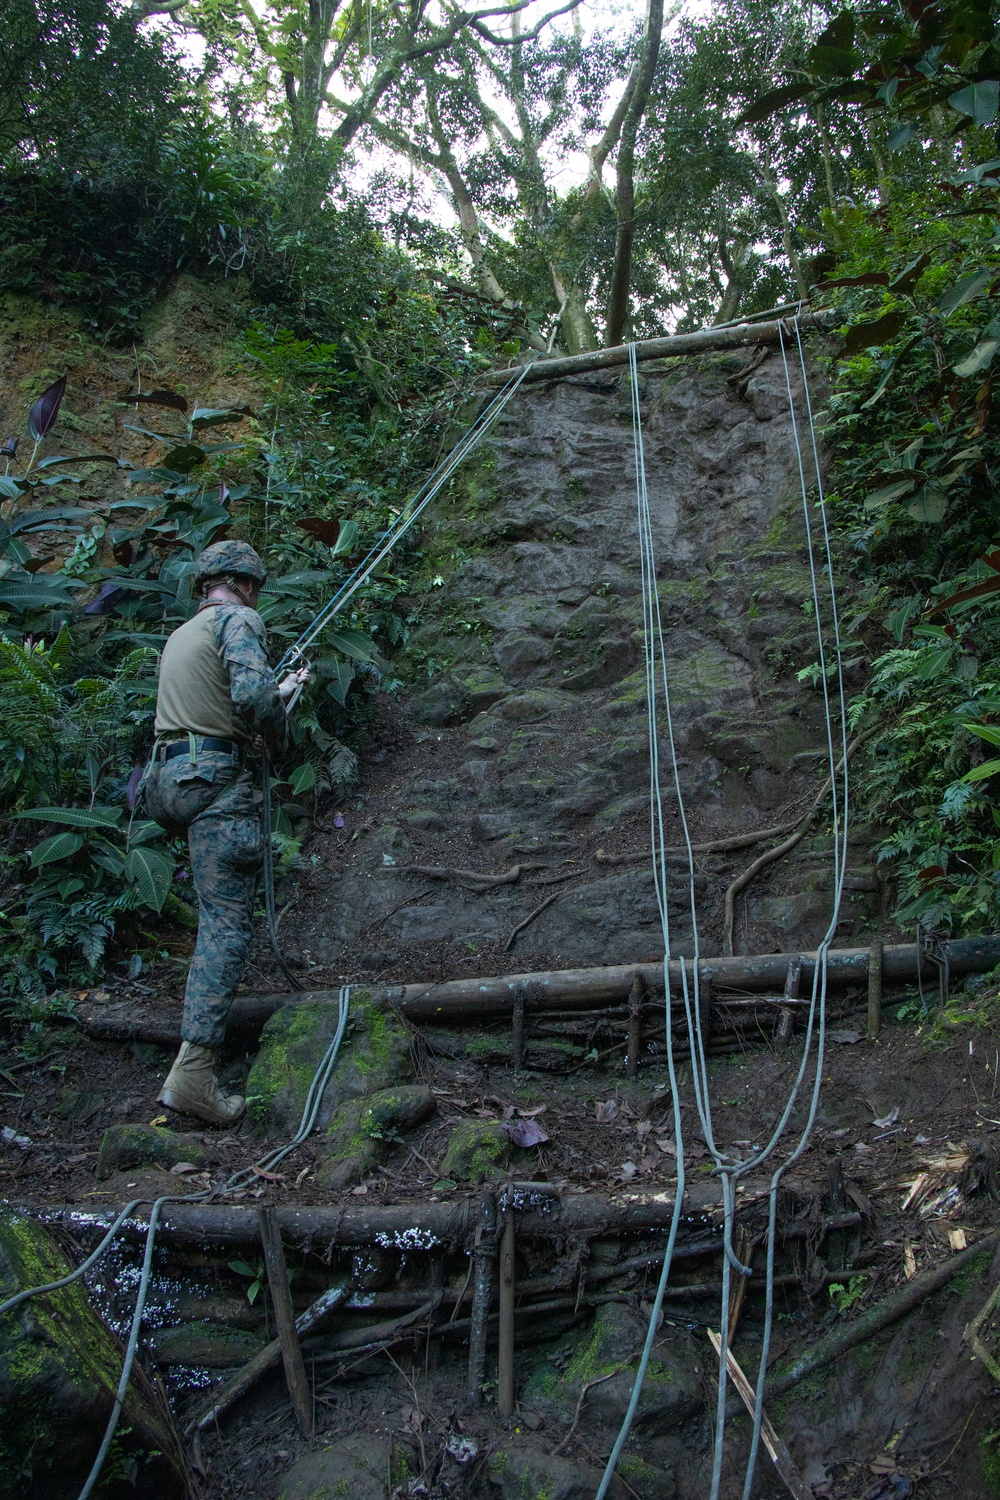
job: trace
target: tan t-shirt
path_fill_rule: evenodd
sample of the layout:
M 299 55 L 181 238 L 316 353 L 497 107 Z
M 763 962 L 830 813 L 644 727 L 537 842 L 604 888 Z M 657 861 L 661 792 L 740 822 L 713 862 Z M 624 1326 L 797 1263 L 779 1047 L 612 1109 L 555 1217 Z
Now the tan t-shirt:
M 250 738 L 245 727 L 237 720 L 233 710 L 229 673 L 223 660 L 216 637 L 216 610 L 211 608 L 202 610 L 172 633 L 165 644 L 161 658 L 154 732 L 160 737 L 190 733 L 248 742 Z

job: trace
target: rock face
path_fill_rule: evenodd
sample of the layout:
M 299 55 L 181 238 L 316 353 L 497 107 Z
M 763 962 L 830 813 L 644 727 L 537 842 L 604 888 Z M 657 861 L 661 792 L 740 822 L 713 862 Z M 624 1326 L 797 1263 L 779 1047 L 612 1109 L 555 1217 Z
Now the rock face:
M 435 666 L 409 700 L 419 728 L 373 826 L 353 850 L 350 869 L 323 879 L 317 921 L 300 920 L 297 942 L 328 964 L 363 932 L 377 933 L 369 958 L 353 949 L 354 969 L 388 969 L 400 947 L 437 953 L 450 942 L 459 956 L 501 940 L 550 893 L 533 889 L 531 873 L 484 894 L 397 871 L 404 864 L 492 869 L 535 863 L 571 877 L 512 947 L 560 966 L 627 962 L 663 953 L 661 924 L 648 861 L 615 865 L 597 854 L 649 847 L 648 744 L 628 387 L 615 376 L 601 376 L 525 390 L 511 405 L 493 447 L 426 531 L 427 593 L 409 651 Z M 771 354 L 748 376 L 740 355 L 642 374 L 642 400 L 647 466 L 679 780 L 694 838 L 707 840 L 778 824 L 818 791 L 825 774 L 822 699 L 802 672 L 818 654 L 795 451 L 780 359 Z M 830 920 L 831 838 L 820 835 L 797 850 L 796 865 L 751 888 L 738 913 L 737 952 L 813 947 Z M 734 872 L 733 857 L 700 857 L 696 886 L 703 953 L 720 952 L 722 895 Z M 666 872 L 673 952 L 691 952 L 690 890 L 684 862 L 671 858 Z M 663 716 L 659 739 L 668 844 L 683 842 Z M 850 898 L 838 934 L 852 931 Z
M 77 1495 L 98 1449 L 121 1370 L 121 1348 L 91 1307 L 79 1281 L 46 1296 L 28 1300 L 0 1318 L 0 1409 L 4 1413 L 0 1440 L 0 1497 L 69 1500 Z M 0 1209 L 0 1302 L 21 1289 L 60 1279 L 72 1269 L 42 1226 L 9 1209 Z M 146 1433 L 154 1446 L 170 1449 L 170 1441 L 158 1418 L 137 1393 L 133 1381 L 122 1426 L 131 1424 Z M 166 1496 L 180 1493 L 159 1475 L 158 1490 Z

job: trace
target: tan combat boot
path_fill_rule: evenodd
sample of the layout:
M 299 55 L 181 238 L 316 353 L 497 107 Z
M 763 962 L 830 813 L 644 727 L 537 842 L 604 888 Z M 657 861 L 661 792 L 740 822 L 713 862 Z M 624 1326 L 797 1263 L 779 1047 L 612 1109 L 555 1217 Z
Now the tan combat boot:
M 184 1041 L 158 1096 L 158 1101 L 175 1110 L 192 1115 L 209 1124 L 216 1125 L 232 1124 L 241 1118 L 245 1110 L 245 1099 L 238 1095 L 228 1095 L 223 1092 L 214 1074 L 214 1053 L 211 1047 Z

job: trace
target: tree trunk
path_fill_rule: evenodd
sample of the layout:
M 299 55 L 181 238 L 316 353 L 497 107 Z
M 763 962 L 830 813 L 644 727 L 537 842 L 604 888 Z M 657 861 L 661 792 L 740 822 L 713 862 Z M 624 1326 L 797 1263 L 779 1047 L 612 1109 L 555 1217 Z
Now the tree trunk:
M 605 342 L 608 347 L 622 343 L 628 310 L 634 236 L 635 195 L 634 184 L 634 159 L 638 129 L 646 108 L 657 64 L 663 25 L 663 0 L 648 0 L 648 5 L 639 71 L 623 124 L 617 159 L 617 220 L 615 257 L 609 294 Z
M 560 322 L 565 346 L 570 356 L 598 350 L 599 344 L 595 325 L 587 307 L 584 292 L 572 281 L 565 283 L 557 266 L 550 262 L 550 272 L 555 292 L 561 307 Z

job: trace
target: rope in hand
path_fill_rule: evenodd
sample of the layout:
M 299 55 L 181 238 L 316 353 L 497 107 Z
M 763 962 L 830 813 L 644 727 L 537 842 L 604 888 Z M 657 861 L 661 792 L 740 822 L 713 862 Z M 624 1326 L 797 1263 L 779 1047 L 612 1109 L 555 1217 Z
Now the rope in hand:
M 172 1203 L 208 1202 L 248 1181 L 262 1171 L 271 1171 L 310 1134 L 317 1120 L 325 1091 L 337 1059 L 349 1019 L 350 985 L 341 986 L 338 999 L 338 1019 L 336 1031 L 313 1076 L 304 1105 L 299 1127 L 291 1141 L 266 1153 L 253 1164 L 234 1173 L 224 1182 L 195 1194 L 162 1196 L 152 1201 L 140 1280 L 121 1375 L 102 1442 L 78 1500 L 88 1500 L 99 1477 L 115 1434 L 123 1407 L 138 1344 L 151 1276 L 156 1231 L 162 1208 Z M 62 1289 L 84 1276 L 106 1253 L 126 1219 L 142 1204 L 151 1200 L 140 1198 L 132 1201 L 120 1212 L 95 1250 L 70 1274 L 53 1282 L 20 1291 L 0 1304 L 0 1316 L 27 1300 Z
M 781 1177 L 806 1148 L 814 1124 L 822 1077 L 828 950 L 838 923 L 846 861 L 847 819 L 847 722 L 831 551 L 806 368 L 797 319 L 794 324 L 817 481 L 832 618 L 842 757 L 837 767 L 825 641 L 804 467 L 783 331 L 779 328 L 786 387 L 801 489 L 813 606 L 823 683 L 827 745 L 833 801 L 835 889 L 833 914 L 818 952 L 801 1062 L 788 1099 L 766 1146 L 745 1162 L 727 1163 L 714 1142 L 707 1062 L 699 996 L 699 936 L 696 906 L 694 858 L 678 768 L 657 585 L 642 436 L 635 347 L 629 353 L 642 584 L 650 762 L 650 807 L 654 880 L 663 933 L 665 974 L 670 952 L 656 704 L 656 664 L 658 659 L 662 683 L 666 734 L 672 763 L 674 786 L 688 859 L 688 892 L 693 938 L 690 986 L 685 959 L 680 962 L 683 1002 L 691 1056 L 695 1100 L 703 1133 L 722 1185 L 724 1246 L 719 1383 L 710 1500 L 719 1500 L 724 1447 L 730 1271 L 749 1275 L 732 1250 L 736 1181 L 773 1153 L 783 1137 L 809 1066 L 814 1029 L 817 1035 L 815 1074 L 807 1119 L 796 1146 L 772 1177 L 767 1240 L 767 1288 L 764 1341 L 756 1391 L 754 1430 L 743 1496 L 749 1500 L 758 1451 L 773 1309 L 774 1256 L 777 1198 Z M 604 1500 L 636 1411 L 668 1280 L 685 1181 L 678 1094 L 672 1053 L 671 996 L 669 980 L 664 984 L 668 1062 L 674 1107 L 677 1181 L 674 1210 L 664 1262 L 629 1406 L 597 1492 L 597 1500 Z M 838 796 L 837 773 L 843 769 L 843 794 Z

